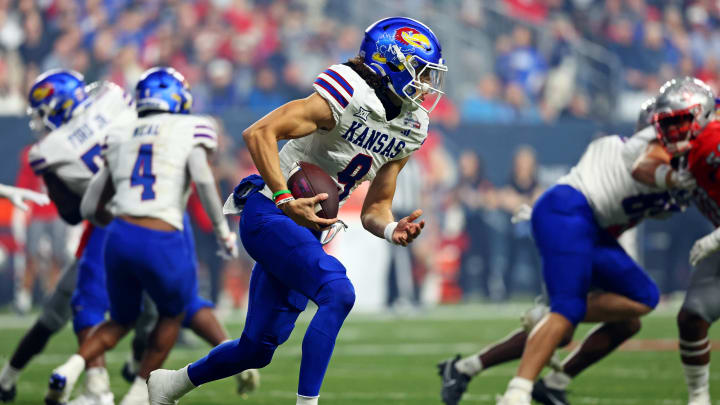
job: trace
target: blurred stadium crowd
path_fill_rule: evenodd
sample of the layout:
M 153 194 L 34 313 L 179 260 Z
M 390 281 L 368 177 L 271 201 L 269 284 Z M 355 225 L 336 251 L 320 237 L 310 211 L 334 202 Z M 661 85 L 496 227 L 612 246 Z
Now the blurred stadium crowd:
M 214 115 L 220 123 L 248 123 L 285 102 L 309 94 L 315 75 L 326 67 L 356 55 L 364 27 L 376 19 L 391 14 L 411 14 L 434 26 L 444 45 L 450 70 L 445 96 L 432 116 L 435 129 L 403 181 L 408 186 L 398 196 L 398 213 L 421 205 L 427 212 L 430 228 L 414 251 L 410 265 L 392 261 L 388 302 L 420 302 L 423 281 L 432 280 L 441 287 L 440 300 L 447 301 L 480 297 L 503 300 L 518 292 L 530 295 L 540 291 L 539 265 L 527 224 L 509 225 L 509 216 L 520 204 L 531 203 L 557 174 L 542 176 L 542 165 L 531 146 L 518 147 L 502 183 L 494 184 L 485 174 L 498 168 L 484 166 L 479 154 L 480 144 L 451 148 L 443 141 L 461 125 L 503 124 L 554 125 L 558 123 L 634 121 L 640 103 L 655 93 L 662 82 L 676 75 L 695 75 L 717 89 L 720 57 L 720 3 L 710 0 L 452 0 L 343 1 L 337 0 L 0 0 L 0 116 L 20 116 L 25 113 L 27 89 L 38 74 L 50 68 L 72 68 L 84 74 L 87 81 L 110 80 L 130 90 L 146 66 L 170 65 L 182 72 L 192 85 L 194 112 Z M 52 210 L 34 208 L 25 217 L 11 211 L 10 205 L 1 205 L 0 221 L 13 235 L 0 241 L 10 254 L 4 269 L 15 268 L 15 304 L 26 311 L 35 273 L 46 274 L 43 290 L 49 288 L 75 243 Z M 249 271 L 249 258 L 223 267 L 216 255 L 211 225 L 195 199 L 188 206 L 193 217 L 206 294 L 215 301 L 225 294 L 235 306 L 241 305 Z M 214 164 L 224 195 L 254 167 L 240 140 L 242 127 L 228 125 Z M 43 189 L 23 160 L 17 174 L 17 185 Z M 403 293 L 397 272 L 409 272 L 414 286 L 409 294 Z M 682 287 L 671 281 L 663 288 L 668 292 Z M 0 155 L 22 152 L 3 150 Z

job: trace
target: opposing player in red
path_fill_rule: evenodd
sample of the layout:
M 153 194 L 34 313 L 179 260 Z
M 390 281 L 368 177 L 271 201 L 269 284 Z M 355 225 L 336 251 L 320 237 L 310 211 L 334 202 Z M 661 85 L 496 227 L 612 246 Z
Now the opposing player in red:
M 715 120 L 715 96 L 709 87 L 697 79 L 687 77 L 672 80 L 664 85 L 657 102 L 653 121 L 658 133 L 658 141 L 648 147 L 647 153 L 637 161 L 633 174 L 636 179 L 647 184 L 663 184 L 673 164 L 679 166 L 681 170 L 686 169 L 695 178 L 697 185 L 692 194 L 696 206 L 716 227 L 720 226 L 720 123 Z M 696 241 L 690 252 L 690 263 L 696 267 L 680 311 L 677 317 L 680 352 L 689 394 L 688 405 L 710 405 L 709 380 L 710 346 L 708 332 L 710 325 L 720 318 L 720 240 L 720 227 L 713 232 Z M 699 92 L 692 89 L 703 89 Z

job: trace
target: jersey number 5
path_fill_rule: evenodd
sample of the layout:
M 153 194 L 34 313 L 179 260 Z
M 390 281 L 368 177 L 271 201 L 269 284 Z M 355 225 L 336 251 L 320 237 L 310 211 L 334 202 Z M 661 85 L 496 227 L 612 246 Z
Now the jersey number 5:
M 87 151 L 80 157 L 84 163 L 93 174 L 99 171 L 99 166 L 97 160 L 101 160 L 101 148 L 100 144 L 95 144 Z
M 155 193 L 153 188 L 156 178 L 152 171 L 152 144 L 141 144 L 131 177 L 131 186 L 141 186 L 143 187 L 141 195 L 141 200 L 150 200 L 155 198 Z
M 337 178 L 338 182 L 344 185 L 343 191 L 339 196 L 339 201 L 343 201 L 348 195 L 358 180 L 362 179 L 369 171 L 372 165 L 372 157 L 364 154 L 359 154 L 355 156 L 341 172 L 337 173 Z

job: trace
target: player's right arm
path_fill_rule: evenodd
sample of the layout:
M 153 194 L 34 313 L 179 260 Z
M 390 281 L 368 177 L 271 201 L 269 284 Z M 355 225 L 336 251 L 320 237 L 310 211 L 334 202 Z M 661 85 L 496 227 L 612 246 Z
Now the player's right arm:
M 273 193 L 288 189 L 286 181 L 281 170 L 277 142 L 281 140 L 287 140 L 301 138 L 309 135 L 319 129 L 328 130 L 334 128 L 335 122 L 332 112 L 327 102 L 316 92 L 306 98 L 292 101 L 278 108 L 256 122 L 243 132 L 243 137 L 254 162 L 262 178 Z M 325 219 L 318 217 L 315 213 L 314 207 L 318 202 L 327 198 L 327 194 L 320 194 L 312 198 L 302 198 L 280 205 L 281 210 L 298 224 L 317 230 L 325 228 L 335 223 L 338 219 Z
M 639 157 L 635 162 L 632 169 L 632 176 L 635 180 L 650 186 L 663 189 L 674 188 L 692 188 L 696 185 L 694 179 L 689 172 L 682 170 L 678 171 L 673 169 L 670 164 L 672 157 L 668 151 L 657 141 L 650 142 L 644 154 Z

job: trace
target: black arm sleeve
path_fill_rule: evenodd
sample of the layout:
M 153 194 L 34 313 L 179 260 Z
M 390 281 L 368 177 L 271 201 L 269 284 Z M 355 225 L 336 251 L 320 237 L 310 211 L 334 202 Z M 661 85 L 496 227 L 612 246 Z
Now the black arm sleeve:
M 81 197 L 73 192 L 60 180 L 58 176 L 53 173 L 45 173 L 43 176 L 48 192 L 49 197 L 55 204 L 62 219 L 71 225 L 79 224 L 82 220 L 80 210 Z

